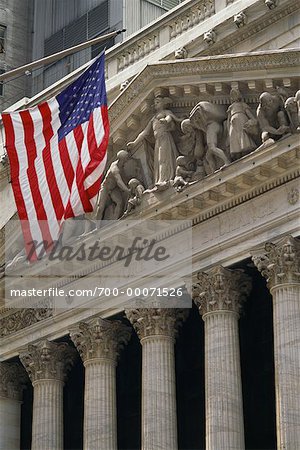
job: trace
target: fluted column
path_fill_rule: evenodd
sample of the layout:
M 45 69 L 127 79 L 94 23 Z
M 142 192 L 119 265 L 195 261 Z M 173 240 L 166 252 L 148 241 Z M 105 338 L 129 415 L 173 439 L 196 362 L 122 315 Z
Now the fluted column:
M 20 353 L 20 359 L 28 373 L 33 385 L 34 390 L 33 413 L 31 450 L 63 450 L 63 387 L 67 372 L 73 363 L 75 359 L 77 352 L 66 343 L 58 343 L 50 342 L 45 340 L 34 345 L 30 345 Z
M 142 450 L 174 450 L 178 449 L 177 436 L 176 394 L 175 373 L 175 364 L 174 347 L 176 331 L 181 320 L 185 318 L 187 314 L 185 310 L 167 309 L 151 308 L 153 309 L 138 309 L 126 311 L 126 315 L 134 327 L 140 339 L 142 347 Z
M 130 328 L 117 321 L 110 321 L 97 318 L 93 320 L 85 323 L 80 323 L 70 329 L 70 335 L 78 350 L 84 363 L 85 369 L 84 419 L 84 450 L 117 450 L 117 421 L 116 398 L 116 373 L 117 357 L 122 346 L 128 342 L 131 334 Z
M 26 373 L 22 366 L 10 363 L 2 362 L 0 365 L 0 450 L 16 450 L 20 449 L 20 424 L 22 392 L 26 381 Z
M 206 450 L 241 450 L 245 449 L 244 436 L 243 409 L 238 324 L 239 312 L 243 298 L 250 289 L 250 279 L 240 271 L 234 271 L 218 266 L 205 273 L 199 273 L 194 288 L 193 296 L 205 324 L 205 392 L 206 426 Z
M 266 279 L 273 298 L 274 358 L 275 379 L 276 413 L 277 445 L 279 450 L 292 450 L 300 448 L 300 241 L 288 235 L 276 244 L 270 243 L 266 244 L 265 251 L 253 256 L 253 261 Z

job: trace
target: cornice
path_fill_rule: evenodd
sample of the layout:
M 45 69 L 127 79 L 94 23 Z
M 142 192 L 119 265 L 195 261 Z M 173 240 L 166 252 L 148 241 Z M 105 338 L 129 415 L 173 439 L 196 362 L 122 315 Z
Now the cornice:
M 287 49 L 289 50 L 266 51 L 211 56 L 174 61 L 163 61 L 149 65 L 139 74 L 135 77 L 125 90 L 116 98 L 109 108 L 109 116 L 112 128 L 114 127 L 114 122 L 121 117 L 125 119 L 127 117 L 126 110 L 131 107 L 132 102 L 136 101 L 139 97 L 143 97 L 150 84 L 153 85 L 160 80 L 178 79 L 186 77 L 195 77 L 194 82 L 198 83 L 208 81 L 210 73 L 211 75 L 222 73 L 225 75 L 220 80 L 225 79 L 227 74 L 231 74 L 231 81 L 242 79 L 245 74 L 250 77 L 250 73 L 255 73 L 256 79 L 265 79 L 266 75 L 270 77 L 270 72 L 273 71 L 273 77 L 276 70 L 293 67 L 296 75 L 297 73 L 296 66 L 300 65 L 300 50 L 296 49 Z

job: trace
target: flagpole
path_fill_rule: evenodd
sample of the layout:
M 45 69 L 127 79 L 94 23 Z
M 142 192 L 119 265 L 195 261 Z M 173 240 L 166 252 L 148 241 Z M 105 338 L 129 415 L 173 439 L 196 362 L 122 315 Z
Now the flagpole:
M 53 62 L 57 60 L 61 59 L 67 56 L 101 42 L 106 41 L 126 31 L 125 28 L 121 30 L 117 30 L 113 32 L 106 34 L 85 42 L 69 48 L 51 55 L 27 64 L 7 72 L 0 74 L 0 81 L 6 80 L 22 74 L 35 68 L 40 67 Z

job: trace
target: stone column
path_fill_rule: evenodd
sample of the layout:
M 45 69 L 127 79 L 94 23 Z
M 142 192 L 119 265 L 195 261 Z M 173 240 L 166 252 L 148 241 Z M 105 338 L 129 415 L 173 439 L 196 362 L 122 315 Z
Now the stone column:
M 33 385 L 34 390 L 33 413 L 31 450 L 63 450 L 63 387 L 67 372 L 73 363 L 77 354 L 76 350 L 72 348 L 66 343 L 58 343 L 50 342 L 45 340 L 34 345 L 30 345 L 20 353 L 20 359 L 28 373 Z
M 300 241 L 288 235 L 276 244 L 267 243 L 264 251 L 253 256 L 253 260 L 259 270 L 266 279 L 273 299 L 274 358 L 275 376 L 277 445 L 279 450 L 292 450 L 300 448 Z
M 205 273 L 198 273 L 197 282 L 193 285 L 193 294 L 194 300 L 199 309 L 205 324 L 205 396 L 206 418 L 206 450 L 241 450 L 245 449 L 244 436 L 243 409 L 238 324 L 239 314 L 241 303 L 251 286 L 249 278 L 240 271 L 236 270 L 231 270 L 218 266 Z
M 26 373 L 22 366 L 15 364 L 3 362 L 0 365 L 0 450 L 15 450 L 20 448 L 20 424 L 22 391 L 26 382 Z
M 174 347 L 176 332 L 181 320 L 185 318 L 187 314 L 185 310 L 152 308 L 150 309 L 135 309 L 126 311 L 126 315 L 134 327 L 140 339 L 142 348 L 142 450 L 178 450 L 177 433 L 176 395 L 175 374 L 175 364 Z
M 86 323 L 80 323 L 70 329 L 70 335 L 78 350 L 84 363 L 85 371 L 84 418 L 84 450 L 117 450 L 117 421 L 116 398 L 116 373 L 117 357 L 122 346 L 128 342 L 131 334 L 130 328 L 117 321 L 102 320 L 100 317 Z

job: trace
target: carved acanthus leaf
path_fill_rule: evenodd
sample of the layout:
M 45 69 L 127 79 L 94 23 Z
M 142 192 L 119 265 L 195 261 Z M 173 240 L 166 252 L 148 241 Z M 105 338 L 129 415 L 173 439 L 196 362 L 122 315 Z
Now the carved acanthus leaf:
M 56 343 L 44 340 L 29 346 L 21 351 L 19 357 L 29 376 L 32 382 L 45 379 L 65 380 L 67 373 L 74 363 L 77 356 L 77 351 L 66 343 Z
M 84 362 L 91 359 L 100 358 L 116 360 L 122 347 L 129 341 L 131 334 L 131 329 L 119 321 L 111 321 L 100 318 L 97 318 L 88 322 L 82 322 L 74 326 L 69 330 L 71 338 L 76 346 L 81 357 Z
M 20 401 L 22 396 L 22 392 L 28 379 L 26 372 L 22 366 L 16 363 L 12 363 L 2 362 L 0 365 L 0 397 L 18 400 Z
M 198 281 L 193 286 L 193 299 L 199 309 L 200 313 L 202 316 L 208 313 L 223 311 L 231 311 L 239 314 L 243 300 L 245 300 L 251 289 L 251 279 L 240 270 L 234 270 L 226 269 L 221 266 L 217 266 L 206 272 L 199 272 L 197 276 Z
M 264 252 L 257 254 L 253 254 L 252 258 L 254 263 L 258 269 L 266 279 L 269 287 L 271 288 L 277 285 L 287 283 L 300 283 L 300 241 L 291 236 L 286 236 L 277 243 L 272 243 L 270 242 L 265 245 Z
M 185 309 L 167 308 L 143 308 L 139 309 L 126 310 L 127 317 L 134 327 L 140 339 L 142 340 L 148 337 L 159 336 L 165 336 L 175 338 L 178 328 L 185 319 L 187 318 L 189 310 Z

